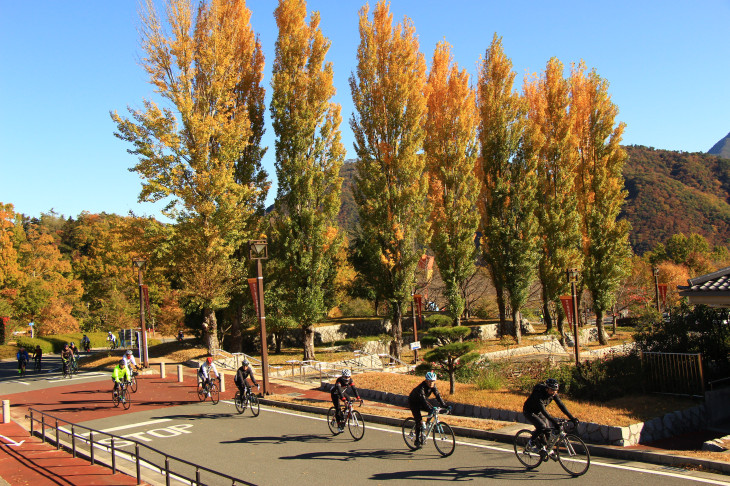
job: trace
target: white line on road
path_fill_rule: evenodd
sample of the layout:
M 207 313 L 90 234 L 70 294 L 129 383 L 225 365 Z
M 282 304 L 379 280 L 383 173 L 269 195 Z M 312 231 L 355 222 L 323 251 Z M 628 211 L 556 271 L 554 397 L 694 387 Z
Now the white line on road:
M 669 472 L 645 469 L 638 467 L 592 461 L 590 462 L 594 465 L 643 473 L 689 480 L 703 483 L 721 485 L 730 485 L 730 482 L 716 480 L 697 477 Z M 513 449 L 508 449 L 501 447 L 484 445 L 467 442 L 455 441 L 458 444 L 503 452 L 513 453 Z M 306 418 L 326 422 L 326 418 L 315 417 L 291 412 L 283 411 L 266 407 L 261 407 L 262 409 L 276 413 Z M 367 426 L 371 429 L 400 435 L 400 431 L 377 427 Z M 223 401 L 223 403 L 233 404 L 233 402 L 227 401 Z
M 172 419 L 166 418 L 159 419 L 143 422 L 114 427 L 100 430 L 100 432 L 110 432 L 132 428 L 155 424 L 172 421 Z M 84 437 L 89 435 L 89 432 L 83 432 L 85 433 L 75 434 L 78 436 L 82 436 Z M 71 433 L 68 431 L 63 428 L 58 428 L 61 430 L 69 434 Z
M 12 381 L 7 381 L 2 383 L 9 383 L 20 384 L 28 386 L 29 384 L 29 383 L 21 381 L 15 380 L 10 380 Z
M 106 376 L 108 374 L 96 372 L 91 373 L 73 376 L 70 378 L 66 378 L 60 377 L 47 379 L 46 381 L 50 382 L 65 381 L 77 380 L 96 377 L 102 376 Z

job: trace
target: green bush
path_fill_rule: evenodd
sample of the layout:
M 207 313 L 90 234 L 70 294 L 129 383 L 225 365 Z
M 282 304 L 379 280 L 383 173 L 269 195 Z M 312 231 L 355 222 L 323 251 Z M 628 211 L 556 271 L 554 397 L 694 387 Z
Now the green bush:
M 340 306 L 340 310 L 344 317 L 355 317 L 374 316 L 374 304 L 370 301 L 360 298 L 357 298 L 344 302 Z
M 32 338 L 24 336 L 17 336 L 16 342 L 18 348 L 23 347 L 32 355 L 32 351 L 36 349 L 36 346 L 40 346 L 43 353 L 46 354 L 53 352 L 53 345 L 51 342 L 41 338 Z
M 442 314 L 432 314 L 425 317 L 425 323 L 426 329 L 430 329 L 434 327 L 449 327 L 453 325 L 453 319 L 449 316 Z
M 60 353 L 64 345 L 73 341 L 80 350 L 82 348 L 81 339 L 85 333 L 79 332 L 60 335 L 50 335 L 33 338 L 23 336 L 19 336 L 17 340 L 18 347 L 22 346 L 29 350 L 34 350 L 39 344 L 44 354 L 51 353 Z M 107 332 L 92 332 L 86 334 L 90 341 L 91 348 L 103 348 L 108 346 L 107 337 Z M 156 339 L 150 338 L 148 341 L 148 348 L 161 343 L 161 341 Z
M 482 390 L 498 390 L 504 386 L 504 382 L 502 376 L 494 370 L 488 368 L 479 376 L 478 376 L 475 382 L 477 389 Z

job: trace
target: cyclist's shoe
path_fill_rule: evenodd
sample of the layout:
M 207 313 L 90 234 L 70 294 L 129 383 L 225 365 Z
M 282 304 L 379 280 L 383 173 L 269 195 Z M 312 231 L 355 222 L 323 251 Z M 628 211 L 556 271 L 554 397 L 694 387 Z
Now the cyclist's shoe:
M 545 447 L 543 445 L 538 451 L 542 459 L 545 460 L 548 458 L 548 453 Z
M 557 462 L 558 461 L 558 457 L 556 452 L 554 451 L 556 450 L 553 450 L 548 454 L 548 458 L 552 459 L 552 460 Z
M 338 432 L 341 433 L 345 432 L 344 431 L 344 427 L 343 426 L 339 426 L 338 428 Z

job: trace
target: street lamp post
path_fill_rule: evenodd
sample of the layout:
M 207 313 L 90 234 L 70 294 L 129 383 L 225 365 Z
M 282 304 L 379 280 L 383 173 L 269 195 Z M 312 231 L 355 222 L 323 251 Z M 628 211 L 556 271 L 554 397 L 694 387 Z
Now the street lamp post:
M 659 291 L 659 285 L 658 280 L 659 270 L 657 266 L 653 267 L 653 272 L 655 283 L 655 298 L 656 308 L 658 312 L 661 312 L 660 304 Z
M 576 285 L 579 272 L 578 268 L 568 268 L 566 272 L 568 280 L 571 285 L 571 295 L 573 311 L 573 327 L 574 341 L 575 357 L 576 367 L 580 364 L 579 340 L 577 323 L 578 317 L 578 307 Z
M 264 295 L 264 290 L 261 260 L 268 259 L 267 240 L 264 239 L 260 240 L 249 240 L 249 255 L 251 260 L 256 260 L 257 264 L 257 280 L 258 308 L 261 338 L 262 360 L 261 358 L 262 368 L 263 395 L 270 395 L 269 388 L 268 361 L 267 336 L 265 320 Z
M 146 369 L 149 365 L 147 343 L 147 337 L 145 319 L 143 288 L 143 279 L 142 274 L 146 261 L 141 259 L 139 260 L 133 260 L 133 264 L 138 270 L 139 299 L 140 305 L 140 321 L 142 345 L 141 348 L 141 354 L 142 364 Z

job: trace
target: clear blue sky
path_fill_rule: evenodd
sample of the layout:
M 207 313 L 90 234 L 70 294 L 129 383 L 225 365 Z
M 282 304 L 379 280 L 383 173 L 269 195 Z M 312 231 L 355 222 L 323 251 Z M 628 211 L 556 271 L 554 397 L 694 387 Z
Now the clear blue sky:
M 730 23 L 730 0 L 589 2 L 584 1 L 391 0 L 391 10 L 398 21 L 406 15 L 413 20 L 423 53 L 430 62 L 436 43 L 445 38 L 453 47 L 454 59 L 474 76 L 479 56 L 483 56 L 495 32 L 502 37 L 506 54 L 511 57 L 520 87 L 524 73 L 541 73 L 550 57 L 556 56 L 567 66 L 582 59 L 610 83 L 610 93 L 620 110 L 619 119 L 628 124 L 623 143 L 702 153 L 730 131 L 730 45 L 727 34 Z M 136 159 L 125 152 L 128 146 L 115 138 L 109 110 L 126 111 L 126 106 L 140 107 L 142 99 L 155 96 L 137 62 L 139 55 L 137 2 L 96 0 L 34 1 L 0 0 L 0 202 L 14 204 L 16 211 L 33 217 L 52 209 L 65 216 L 77 216 L 81 211 L 160 216 L 161 205 L 137 203 L 141 180 L 128 170 Z M 309 0 L 308 9 L 321 11 L 323 33 L 333 42 L 327 59 L 334 64 L 337 98 L 343 113 L 342 135 L 350 158 L 354 156 L 349 120 L 352 110 L 348 79 L 355 66 L 356 49 L 359 42 L 357 12 L 364 3 L 351 0 Z M 270 98 L 270 77 L 277 31 L 273 17 L 276 0 L 250 0 L 253 29 L 259 34 L 265 50 L 267 103 Z M 265 168 L 275 181 L 273 131 L 267 119 Z M 276 193 L 274 185 L 267 201 L 272 203 Z

